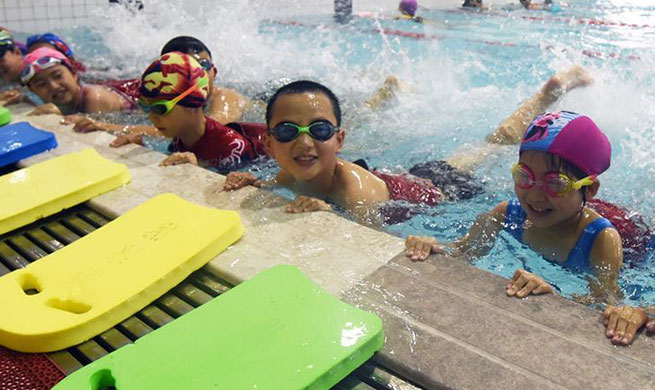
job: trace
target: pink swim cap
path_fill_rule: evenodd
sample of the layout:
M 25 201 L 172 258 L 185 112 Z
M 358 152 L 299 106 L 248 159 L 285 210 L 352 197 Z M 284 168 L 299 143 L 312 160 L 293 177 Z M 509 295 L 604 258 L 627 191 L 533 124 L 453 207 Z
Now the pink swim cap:
M 611 144 L 605 135 L 589 117 L 566 111 L 559 112 L 549 112 L 541 114 L 534 119 L 527 128 L 523 136 L 519 153 L 530 150 L 546 152 L 560 157 L 573 164 L 589 175 L 598 175 L 609 168 L 611 159 Z
M 416 11 L 418 7 L 418 3 L 417 0 L 402 0 L 399 5 L 399 9 L 404 12 L 411 16 L 415 16 Z
M 28 84 L 37 73 L 41 71 L 57 65 L 64 65 L 72 70 L 72 66 L 69 60 L 65 55 L 58 51 L 50 48 L 43 47 L 29 53 L 23 58 L 21 63 L 22 69 L 20 76 L 23 84 Z

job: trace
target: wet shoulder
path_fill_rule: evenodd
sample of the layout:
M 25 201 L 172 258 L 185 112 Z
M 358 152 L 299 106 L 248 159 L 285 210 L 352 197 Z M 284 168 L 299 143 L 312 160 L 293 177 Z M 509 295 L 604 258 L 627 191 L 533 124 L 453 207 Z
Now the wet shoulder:
M 361 201 L 367 203 L 377 203 L 389 200 L 389 192 L 386 183 L 381 179 L 362 167 L 351 162 L 339 159 L 337 165 L 336 174 L 340 189 L 344 197 L 356 201 Z

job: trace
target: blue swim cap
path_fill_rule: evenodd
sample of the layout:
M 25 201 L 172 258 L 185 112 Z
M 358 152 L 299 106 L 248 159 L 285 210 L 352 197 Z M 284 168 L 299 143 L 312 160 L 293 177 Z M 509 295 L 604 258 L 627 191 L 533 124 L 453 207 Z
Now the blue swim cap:
M 46 33 L 44 34 L 38 34 L 30 36 L 27 40 L 26 45 L 28 48 L 36 44 L 41 43 L 47 43 L 53 46 L 57 50 L 63 54 L 70 58 L 74 58 L 74 52 L 67 43 L 66 43 L 58 36 L 52 33 Z

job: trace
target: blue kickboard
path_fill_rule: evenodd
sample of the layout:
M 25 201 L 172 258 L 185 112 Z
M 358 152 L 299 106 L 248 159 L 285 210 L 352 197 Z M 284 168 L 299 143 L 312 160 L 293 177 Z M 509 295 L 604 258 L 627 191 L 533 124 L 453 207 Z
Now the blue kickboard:
M 57 142 L 54 134 L 34 127 L 29 122 L 20 122 L 0 127 L 0 168 L 12 164 L 24 159 L 57 147 Z

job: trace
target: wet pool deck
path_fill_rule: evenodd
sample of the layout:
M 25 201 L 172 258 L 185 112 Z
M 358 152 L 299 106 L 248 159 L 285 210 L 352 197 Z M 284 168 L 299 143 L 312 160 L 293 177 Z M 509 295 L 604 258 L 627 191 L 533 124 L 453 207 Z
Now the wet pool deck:
M 423 263 L 412 263 L 402 256 L 403 241 L 396 237 L 358 225 L 330 213 L 287 214 L 282 211 L 286 201 L 271 193 L 252 188 L 229 193 L 220 191 L 225 177 L 191 165 L 157 167 L 165 155 L 134 145 L 114 149 L 107 146 L 114 137 L 106 133 L 75 134 L 70 128 L 59 124 L 59 116 L 24 117 L 27 107 L 13 107 L 14 121 L 29 120 L 35 126 L 55 132 L 60 145 L 57 149 L 23 161 L 23 165 L 31 165 L 58 155 L 93 147 L 105 157 L 128 165 L 133 181 L 126 186 L 90 201 L 92 206 L 107 214 L 119 215 L 157 194 L 171 192 L 197 204 L 238 211 L 246 228 L 244 238 L 206 265 L 205 270 L 235 285 L 274 264 L 294 264 L 326 290 L 379 315 L 385 323 L 386 344 L 375 360 L 426 389 L 500 389 L 517 388 L 558 389 L 655 389 L 655 339 L 640 335 L 631 348 L 617 348 L 609 343 L 598 320 L 600 313 L 557 296 L 549 295 L 520 300 L 504 296 L 505 279 L 456 260 L 434 257 Z

